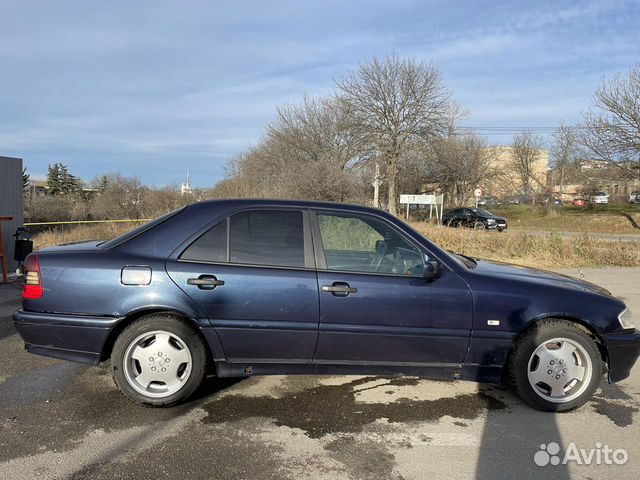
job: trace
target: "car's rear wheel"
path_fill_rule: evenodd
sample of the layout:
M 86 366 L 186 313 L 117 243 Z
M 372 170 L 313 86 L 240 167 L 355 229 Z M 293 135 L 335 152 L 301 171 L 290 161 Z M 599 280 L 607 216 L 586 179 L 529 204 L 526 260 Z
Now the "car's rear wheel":
M 549 319 L 541 321 L 517 340 L 508 367 L 512 385 L 522 400 L 534 408 L 545 411 L 565 411 L 575 409 L 589 400 L 598 386 L 603 372 L 603 362 L 599 349 L 592 337 L 575 323 L 564 320 Z
M 175 405 L 185 400 L 197 390 L 205 377 L 207 358 L 205 345 L 197 331 L 180 318 L 164 314 L 153 314 L 139 319 L 123 330 L 116 340 L 111 357 L 112 370 L 114 381 L 122 393 L 134 402 L 145 405 L 162 407 Z

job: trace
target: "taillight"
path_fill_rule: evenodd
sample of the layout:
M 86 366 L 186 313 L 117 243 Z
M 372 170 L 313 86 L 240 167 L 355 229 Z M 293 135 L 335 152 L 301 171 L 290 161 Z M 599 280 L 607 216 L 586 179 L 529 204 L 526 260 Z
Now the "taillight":
M 31 254 L 25 259 L 24 270 L 24 280 L 22 296 L 23 299 L 39 299 L 43 294 L 43 288 L 38 255 L 36 254 Z

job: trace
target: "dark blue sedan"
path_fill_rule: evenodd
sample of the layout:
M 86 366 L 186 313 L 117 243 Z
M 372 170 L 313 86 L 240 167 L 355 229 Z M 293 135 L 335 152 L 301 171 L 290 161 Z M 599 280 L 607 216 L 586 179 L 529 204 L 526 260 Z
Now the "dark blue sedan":
M 114 380 L 122 392 L 133 401 L 152 406 L 172 406 L 193 394 L 208 374 L 230 377 L 270 374 L 399 374 L 511 384 L 524 401 L 540 410 L 559 411 L 578 407 L 589 399 L 605 373 L 611 383 L 627 377 L 640 352 L 640 332 L 634 328 L 629 309 L 605 289 L 579 280 L 547 272 L 474 259 L 445 251 L 396 218 L 380 210 L 352 205 L 303 201 L 257 200 L 219 200 L 194 204 L 173 212 L 111 241 L 73 244 L 44 249 L 26 258 L 23 308 L 14 314 L 15 325 L 30 352 L 94 365 L 110 359 Z

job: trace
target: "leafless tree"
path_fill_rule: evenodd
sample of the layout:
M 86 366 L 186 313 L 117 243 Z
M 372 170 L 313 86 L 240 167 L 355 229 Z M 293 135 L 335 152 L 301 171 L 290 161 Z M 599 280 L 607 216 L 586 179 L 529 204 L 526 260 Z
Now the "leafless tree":
M 289 160 L 287 175 L 295 192 L 302 196 L 319 199 L 344 201 L 349 195 L 352 188 L 350 170 L 358 165 L 363 160 L 361 140 L 353 129 L 349 128 L 349 121 L 342 102 L 333 97 L 311 99 L 306 97 L 300 105 L 291 105 L 278 108 L 276 118 L 267 128 L 266 142 L 272 145 L 277 145 L 286 150 L 286 156 Z
M 588 154 L 598 159 L 606 160 L 620 167 L 629 174 L 635 176 L 640 176 L 640 63 L 637 63 L 626 76 L 618 75 L 608 82 L 604 81 L 595 93 L 591 110 L 585 114 L 581 127 L 580 141 Z
M 429 164 L 430 175 L 440 186 L 442 190 L 448 194 L 449 201 L 456 206 L 461 206 L 467 204 L 473 196 L 474 189 L 483 185 L 495 169 L 494 163 L 496 151 L 490 147 L 485 139 L 472 133 L 460 136 L 452 135 L 436 142 Z
M 274 196 L 284 198 L 307 198 L 338 201 L 355 200 L 360 183 L 358 170 L 364 159 L 358 137 L 349 127 L 343 104 L 333 97 L 313 99 L 306 98 L 301 104 L 278 107 L 276 118 L 267 126 L 265 136 L 258 144 L 228 163 L 225 181 L 214 189 L 212 196 L 234 196 L 257 197 Z
M 554 180 L 559 186 L 559 196 L 563 195 L 564 186 L 567 175 L 570 171 L 574 170 L 579 159 L 579 149 L 575 129 L 563 123 L 559 126 L 554 135 L 554 142 L 552 148 L 554 168 Z
M 535 135 L 530 131 L 525 131 L 520 134 L 515 135 L 512 145 L 512 154 L 513 168 L 521 187 L 522 191 L 525 195 L 532 195 L 534 192 L 534 186 L 540 187 L 541 182 L 536 172 L 536 165 L 543 145 L 543 141 L 542 137 Z
M 451 107 L 450 94 L 445 87 L 439 70 L 434 65 L 410 59 L 403 59 L 393 54 L 381 59 L 375 58 L 336 82 L 340 99 L 349 115 L 351 127 L 369 148 L 374 148 L 385 161 L 388 192 L 388 210 L 393 214 L 397 214 L 397 186 L 400 163 L 407 148 L 411 141 L 427 141 L 442 136 L 447 130 L 448 113 Z

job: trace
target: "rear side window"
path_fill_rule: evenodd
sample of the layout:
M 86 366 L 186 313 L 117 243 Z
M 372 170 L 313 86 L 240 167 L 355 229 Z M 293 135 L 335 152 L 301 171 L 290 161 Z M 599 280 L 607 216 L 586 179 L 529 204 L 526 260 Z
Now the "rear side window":
M 230 220 L 230 259 L 231 263 L 293 267 L 305 267 L 303 215 L 301 211 L 279 211 L 260 210 L 240 213 L 232 216 Z
M 227 258 L 227 220 L 225 219 L 213 227 L 188 247 L 179 258 L 186 260 L 208 262 L 226 262 Z

